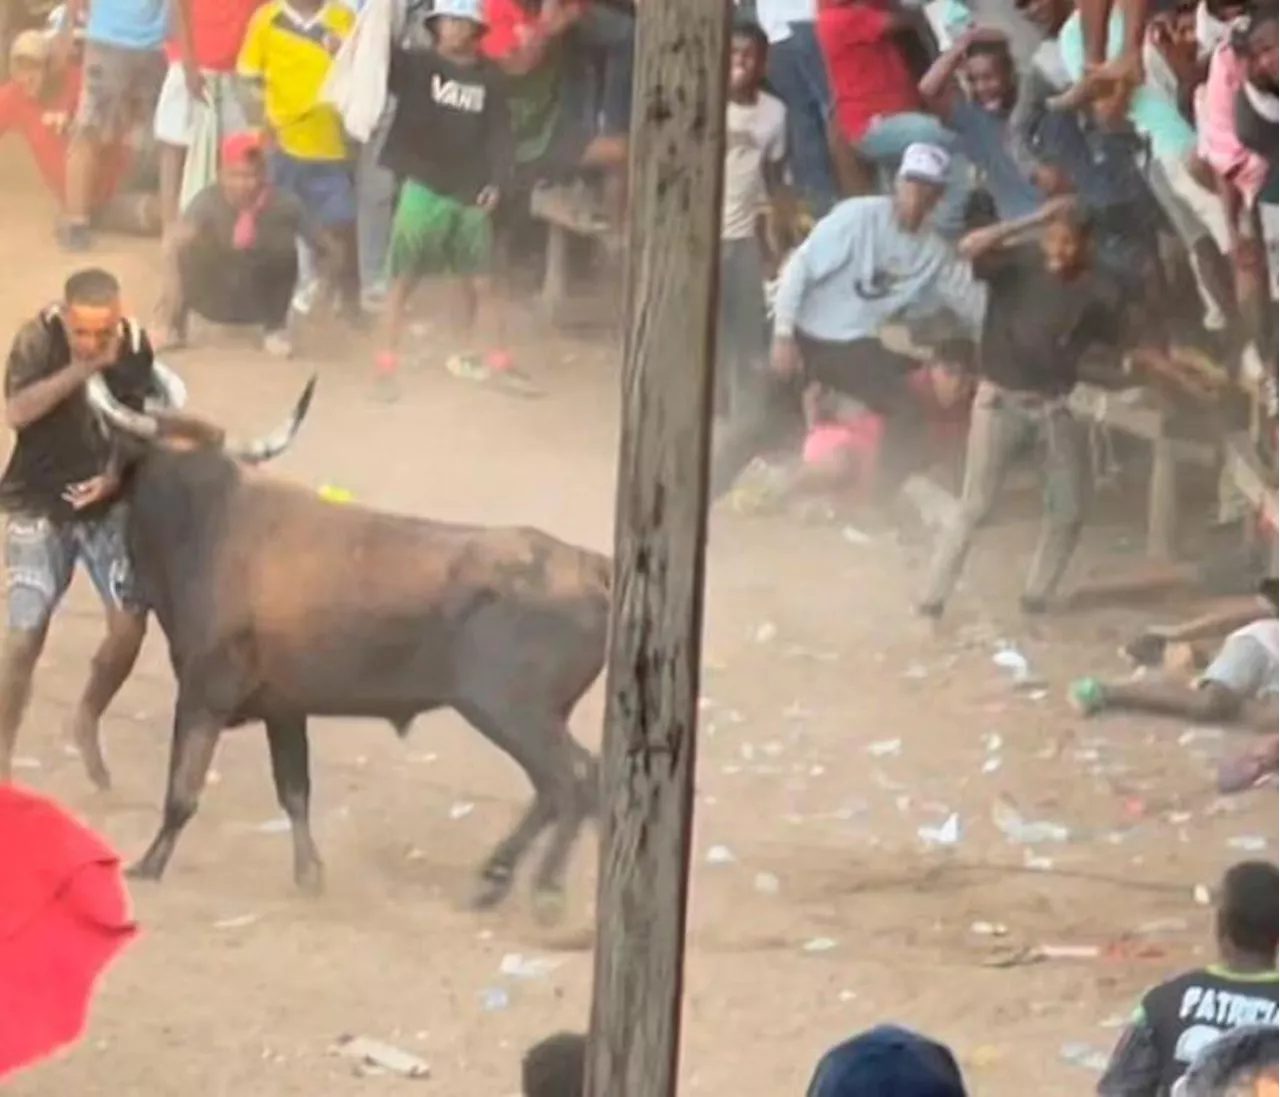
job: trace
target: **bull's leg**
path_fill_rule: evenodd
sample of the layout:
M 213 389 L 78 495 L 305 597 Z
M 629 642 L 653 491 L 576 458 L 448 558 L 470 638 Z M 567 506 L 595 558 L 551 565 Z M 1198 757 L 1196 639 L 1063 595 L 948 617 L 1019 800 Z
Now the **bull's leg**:
M 178 836 L 197 810 L 199 797 L 205 785 L 223 723 L 206 712 L 200 712 L 194 716 L 183 712 L 180 699 L 174 727 L 167 789 L 160 828 L 141 860 L 128 870 L 130 877 L 158 881 L 162 876 L 172 855 Z
M 553 778 L 555 817 L 551 836 L 534 878 L 534 901 L 540 919 L 548 922 L 558 920 L 563 912 L 564 875 L 570 855 L 584 821 L 599 812 L 599 773 L 597 760 L 572 737 L 567 724 L 557 722 L 553 725 L 558 733 L 553 741 L 543 732 L 548 741 L 548 751 L 554 759 L 555 773 Z
M 323 866 L 311 832 L 309 820 L 310 783 L 309 766 L 309 743 L 305 716 L 268 719 L 266 726 L 273 776 L 279 803 L 290 821 L 294 856 L 294 880 L 299 889 L 308 894 L 319 895 L 324 890 Z
M 553 820 L 554 814 L 550 799 L 539 793 L 536 787 L 534 800 L 509 834 L 502 839 L 487 859 L 481 869 L 479 887 L 473 899 L 473 907 L 481 910 L 494 908 L 507 897 L 513 885 L 517 865 L 534 841 Z
M 146 614 L 112 607 L 107 613 L 107 634 L 93 656 L 89 679 L 70 723 L 70 736 L 79 752 L 89 780 L 100 790 L 110 789 L 111 779 L 102 751 L 99 730 L 100 719 L 132 671 L 143 643 L 146 626 Z
M 476 729 L 517 763 L 529 778 L 534 790 L 534 800 L 510 832 L 498 844 L 481 867 L 479 885 L 472 904 L 478 910 L 496 907 L 510 892 L 519 863 L 542 831 L 556 819 L 565 793 L 556 786 L 556 770 L 547 743 L 555 742 L 556 736 L 548 738 L 545 734 L 521 734 L 520 718 L 504 707 L 459 704 L 457 709 Z

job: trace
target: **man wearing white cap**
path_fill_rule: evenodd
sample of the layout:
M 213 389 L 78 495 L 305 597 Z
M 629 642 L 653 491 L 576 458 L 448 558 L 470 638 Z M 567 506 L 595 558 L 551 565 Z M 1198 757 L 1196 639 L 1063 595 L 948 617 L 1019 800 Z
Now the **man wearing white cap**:
M 713 467 L 712 498 L 729 490 L 741 469 L 757 455 L 787 441 L 804 427 L 800 395 L 804 382 L 814 382 L 856 398 L 886 420 L 886 437 L 880 475 L 883 489 L 894 489 L 920 459 L 923 418 L 906 381 L 918 361 L 885 348 L 878 337 L 882 326 L 907 314 L 919 318 L 944 309 L 954 314 L 966 336 L 976 336 L 982 321 L 985 297 L 966 264 L 926 223 L 942 196 L 950 168 L 950 154 L 935 145 L 911 144 L 902 158 L 893 195 L 846 199 L 821 220 L 784 266 L 777 289 L 771 358 L 772 376 L 761 380 L 755 412 L 748 411 L 718 440 Z

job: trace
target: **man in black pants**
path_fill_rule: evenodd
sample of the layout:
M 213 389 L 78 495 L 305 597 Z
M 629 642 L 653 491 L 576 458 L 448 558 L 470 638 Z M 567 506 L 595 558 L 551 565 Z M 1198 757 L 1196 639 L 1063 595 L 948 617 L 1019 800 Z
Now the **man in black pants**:
M 193 197 L 165 245 L 167 272 L 156 335 L 157 350 L 185 345 L 188 314 L 193 312 L 216 324 L 259 326 L 263 331 L 263 348 L 277 357 L 287 357 L 293 352 L 287 331 L 288 312 L 298 279 L 297 240 L 303 240 L 320 256 L 326 255 L 323 233 L 310 224 L 300 202 L 291 194 L 275 190 L 268 185 L 264 153 L 255 134 L 247 133 L 227 137 L 222 144 L 219 181 Z
M 883 325 L 901 318 L 921 319 L 945 310 L 956 316 L 965 335 L 975 336 L 981 323 L 984 297 L 967 264 L 925 224 L 943 193 L 951 160 L 945 149 L 916 143 L 904 153 L 893 195 L 846 199 L 819 223 L 783 267 L 776 298 L 770 371 L 744 397 L 749 406 L 716 440 L 711 481 L 712 500 L 728 491 L 743 468 L 757 455 L 795 441 L 805 428 L 801 396 L 804 386 L 818 384 L 855 398 L 886 419 L 886 439 L 878 476 L 878 494 L 883 499 L 918 467 L 923 452 L 924 416 L 906 381 L 919 362 L 883 346 L 878 335 Z

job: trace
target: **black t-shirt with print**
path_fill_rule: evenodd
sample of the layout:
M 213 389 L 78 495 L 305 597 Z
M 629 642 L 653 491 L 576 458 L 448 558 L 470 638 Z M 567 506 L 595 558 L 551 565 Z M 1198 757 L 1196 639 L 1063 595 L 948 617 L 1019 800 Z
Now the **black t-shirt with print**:
M 1140 1012 L 1151 1028 L 1160 1064 L 1160 1093 L 1167 1094 L 1203 1048 L 1227 1031 L 1243 1025 L 1274 1025 L 1277 1020 L 1277 978 L 1275 972 L 1251 977 L 1211 967 L 1187 972 L 1150 990 L 1143 999 Z
M 1024 245 L 989 252 L 974 263 L 974 275 L 988 283 L 989 291 L 981 340 L 980 373 L 1001 387 L 1055 397 L 1068 393 L 1076 384 L 1080 361 L 1086 350 L 1095 345 L 1114 345 L 1120 339 L 1122 292 L 1108 274 L 1090 269 L 1067 281 L 1048 271 L 1038 246 Z
M 387 84 L 397 104 L 381 156 L 381 164 L 401 179 L 412 180 L 437 193 L 471 205 L 487 186 L 503 184 L 510 160 L 511 139 L 505 75 L 485 58 L 465 66 L 446 58 L 433 49 L 393 49 Z
M 0 479 L 0 510 L 32 516 L 43 516 L 61 520 L 91 516 L 101 511 L 99 505 L 77 512 L 61 497 L 67 486 L 103 474 L 111 453 L 112 441 L 80 388 L 40 419 L 19 430 L 7 467 Z M 5 396 L 9 399 L 27 387 L 65 369 L 72 361 L 68 339 L 57 309 L 49 309 L 20 328 L 9 353 L 5 378 Z M 155 392 L 152 348 L 144 332 L 127 323 L 118 359 L 101 373 L 116 399 L 139 412 L 147 396 Z

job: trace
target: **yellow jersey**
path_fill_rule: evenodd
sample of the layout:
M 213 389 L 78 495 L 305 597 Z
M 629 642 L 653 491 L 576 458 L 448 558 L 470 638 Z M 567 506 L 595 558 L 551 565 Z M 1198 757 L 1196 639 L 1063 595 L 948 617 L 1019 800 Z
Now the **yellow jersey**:
M 278 149 L 290 156 L 307 161 L 339 161 L 347 159 L 347 146 L 340 117 L 334 108 L 320 102 L 320 91 L 337 50 L 354 26 L 355 16 L 345 5 L 329 0 L 313 15 L 301 15 L 285 0 L 271 0 L 256 11 L 250 20 L 237 62 L 238 75 L 261 81 L 266 119 L 273 132 Z

